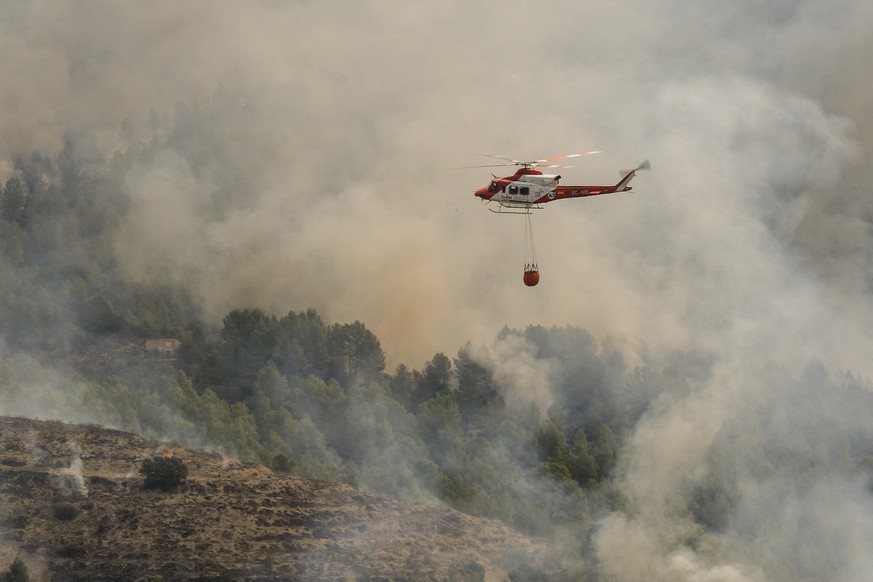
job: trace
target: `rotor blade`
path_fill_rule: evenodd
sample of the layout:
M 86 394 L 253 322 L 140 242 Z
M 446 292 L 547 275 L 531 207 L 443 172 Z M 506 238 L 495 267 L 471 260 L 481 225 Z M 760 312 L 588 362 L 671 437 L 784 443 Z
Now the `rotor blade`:
M 509 157 L 497 154 L 480 154 L 483 156 L 503 160 L 509 163 L 500 164 L 478 165 L 461 167 L 461 169 L 470 168 L 498 167 L 513 166 L 521 166 L 529 168 L 536 167 L 559 168 L 567 168 L 572 166 L 551 164 L 551 162 L 602 153 L 600 150 L 596 150 L 565 155 L 536 160 L 526 161 L 517 160 Z
M 575 153 L 567 155 L 552 157 L 540 160 L 535 160 L 534 164 L 535 163 L 544 163 L 556 161 L 565 159 L 574 158 L 602 153 L 602 150 L 591 151 Z
M 508 163 L 506 164 L 491 164 L 481 165 L 465 166 L 453 168 L 456 169 L 462 169 L 485 168 L 500 167 L 515 166 L 520 164 Z
M 494 154 L 481 154 L 486 157 L 490 157 L 507 161 L 512 163 L 512 165 L 521 164 L 526 163 L 521 161 L 510 158 L 505 156 Z

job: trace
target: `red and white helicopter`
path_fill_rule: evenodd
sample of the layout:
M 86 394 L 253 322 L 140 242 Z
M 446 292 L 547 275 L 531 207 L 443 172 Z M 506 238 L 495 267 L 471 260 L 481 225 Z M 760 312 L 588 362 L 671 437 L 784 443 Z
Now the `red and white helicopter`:
M 494 176 L 490 184 L 475 191 L 475 196 L 485 201 L 496 201 L 499 205 L 498 209 L 491 211 L 501 213 L 528 214 L 534 209 L 541 209 L 543 204 L 557 200 L 592 196 L 632 190 L 629 184 L 638 171 L 651 169 L 648 159 L 634 169 L 621 171 L 621 180 L 614 185 L 559 185 L 561 176 L 557 174 L 546 174 L 534 168 L 561 168 L 572 167 L 552 163 L 562 160 L 600 153 L 599 151 L 590 151 L 531 161 L 521 161 L 498 155 L 485 154 L 489 157 L 503 160 L 507 163 L 476 166 L 470 167 L 495 167 L 514 166 L 519 168 L 512 176 L 500 177 Z
M 614 185 L 562 186 L 558 184 L 562 176 L 555 174 L 545 174 L 536 167 L 555 168 L 572 167 L 552 163 L 562 160 L 600 153 L 599 151 L 590 151 L 531 161 L 522 161 L 494 154 L 485 154 L 489 157 L 504 160 L 501 164 L 470 166 L 474 168 L 514 166 L 518 168 L 513 175 L 504 177 L 494 175 L 490 184 L 475 191 L 475 196 L 486 202 L 497 201 L 499 206 L 492 212 L 526 215 L 525 234 L 525 263 L 523 275 L 524 284 L 529 287 L 536 286 L 540 280 L 540 274 L 536 259 L 530 215 L 534 209 L 541 209 L 543 204 L 557 200 L 631 191 L 629 184 L 638 171 L 651 169 L 648 160 L 642 162 L 635 169 L 622 171 L 620 181 Z

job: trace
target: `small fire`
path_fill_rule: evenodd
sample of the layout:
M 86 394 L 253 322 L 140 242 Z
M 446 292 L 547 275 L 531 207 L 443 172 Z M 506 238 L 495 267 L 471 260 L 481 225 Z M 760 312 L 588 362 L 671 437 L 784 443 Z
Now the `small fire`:
M 166 459 L 173 458 L 174 455 L 172 451 L 168 451 L 168 452 L 163 453 L 163 458 L 168 458 Z

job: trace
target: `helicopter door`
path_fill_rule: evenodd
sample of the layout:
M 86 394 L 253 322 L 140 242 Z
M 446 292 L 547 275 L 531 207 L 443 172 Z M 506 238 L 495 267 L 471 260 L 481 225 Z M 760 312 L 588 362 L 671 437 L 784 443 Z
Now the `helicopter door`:
M 517 201 L 528 201 L 530 193 L 530 187 L 525 185 L 526 186 L 513 185 L 509 186 L 508 192 L 510 200 Z

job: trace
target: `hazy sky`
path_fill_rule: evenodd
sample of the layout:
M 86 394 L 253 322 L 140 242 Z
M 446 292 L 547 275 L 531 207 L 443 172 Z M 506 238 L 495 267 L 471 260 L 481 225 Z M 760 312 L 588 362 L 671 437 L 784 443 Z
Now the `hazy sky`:
M 453 355 L 466 340 L 489 344 L 502 326 L 573 324 L 624 345 L 630 363 L 640 343 L 659 349 L 701 347 L 719 355 L 712 378 L 700 392 L 645 418 L 631 442 L 620 483 L 634 512 L 613 515 L 601 525 L 597 539 L 603 570 L 619 579 L 759 580 L 767 557 L 746 564 L 736 548 L 766 547 L 787 556 L 793 538 L 780 538 L 776 526 L 748 518 L 742 545 L 722 545 L 696 554 L 682 544 L 685 523 L 667 515 L 672 493 L 696 475 L 715 436 L 768 389 L 747 371 L 768 360 L 795 371 L 815 357 L 831 369 L 871 374 L 872 184 L 873 84 L 868 61 L 873 52 L 873 4 L 866 0 L 697 2 L 634 0 L 611 2 L 400 2 L 0 1 L 0 178 L 11 156 L 36 149 L 55 154 L 69 135 L 106 155 L 121 146 L 124 119 L 139 139 L 148 139 L 149 110 L 172 119 L 177 103 L 203 103 L 221 86 L 239 96 L 250 115 L 247 130 L 221 142 L 240 159 L 246 201 L 213 214 L 202 212 L 219 187 L 220 174 L 197 177 L 185 161 L 166 154 L 127 177 L 135 204 L 115 250 L 133 277 L 169 276 L 187 282 L 215 322 L 232 307 L 257 306 L 278 314 L 314 307 L 330 322 L 362 321 L 379 337 L 390 361 L 419 368 L 438 350 Z M 632 193 L 550 204 L 533 218 L 542 283 L 531 289 L 522 285 L 523 218 L 491 214 L 471 193 L 490 179 L 490 171 L 452 169 L 484 162 L 483 152 L 528 159 L 594 149 L 605 151 L 562 171 L 564 184 L 614 183 L 620 170 L 650 158 L 653 169 L 636 178 Z M 779 483 L 756 484 L 757 498 L 743 498 L 748 513 L 790 524 L 799 507 L 814 508 L 806 529 L 811 540 L 839 540 L 853 557 L 837 576 L 850 581 L 873 564 L 869 550 L 851 550 L 873 530 L 870 503 L 861 483 L 819 483 L 784 497 Z M 492 349 L 491 357 L 521 366 L 531 355 L 516 360 L 505 344 Z M 833 519 L 847 521 L 856 535 L 834 536 Z
M 121 145 L 118 128 L 125 119 L 144 137 L 150 108 L 172 117 L 176 103 L 208 99 L 220 84 L 239 94 L 256 116 L 244 140 L 228 146 L 256 159 L 249 204 L 212 221 L 200 212 L 197 199 L 208 198 L 217 185 L 194 177 L 181 160 L 164 159 L 129 180 L 140 203 L 118 248 L 134 272 L 148 272 L 156 263 L 183 271 L 197 265 L 195 290 L 209 313 L 218 319 L 231 307 L 252 303 L 280 314 L 313 306 L 331 321 L 361 320 L 380 337 L 390 362 L 419 366 L 438 350 L 452 354 L 466 339 L 489 341 L 502 325 L 573 324 L 609 336 L 673 346 L 722 343 L 728 335 L 758 342 L 762 328 L 809 336 L 809 350 L 849 367 L 858 350 L 833 343 L 868 341 L 838 324 L 856 325 L 866 312 L 869 244 L 866 149 L 872 137 L 864 55 L 870 53 L 871 9 L 863 2 L 688 3 L 663 1 L 511 3 L 291 2 L 47 2 L 1 3 L 0 156 L 57 148 L 71 134 L 108 152 Z M 633 194 L 552 204 L 533 218 L 542 282 L 532 290 L 521 284 L 524 230 L 521 217 L 494 216 L 471 193 L 490 178 L 489 171 L 452 169 L 487 161 L 478 155 L 493 152 L 524 159 L 589 150 L 605 151 L 562 171 L 565 183 L 613 183 L 621 169 L 650 158 L 655 169 L 635 180 Z

